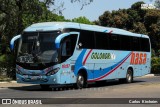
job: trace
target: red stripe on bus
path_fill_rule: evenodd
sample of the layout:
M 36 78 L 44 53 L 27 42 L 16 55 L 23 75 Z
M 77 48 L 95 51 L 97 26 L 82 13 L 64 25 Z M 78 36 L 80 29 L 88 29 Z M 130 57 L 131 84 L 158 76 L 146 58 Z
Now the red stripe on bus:
M 103 78 L 107 76 L 113 72 L 120 66 L 128 59 L 131 54 L 131 52 L 119 65 L 112 70 L 106 74 L 100 77 L 93 80 L 88 80 L 88 82 L 94 82 Z
M 92 51 L 92 48 L 88 53 L 83 62 L 83 65 L 85 65 L 86 61 L 87 60 L 89 56 Z
M 108 33 L 111 34 L 113 31 L 112 30 Z

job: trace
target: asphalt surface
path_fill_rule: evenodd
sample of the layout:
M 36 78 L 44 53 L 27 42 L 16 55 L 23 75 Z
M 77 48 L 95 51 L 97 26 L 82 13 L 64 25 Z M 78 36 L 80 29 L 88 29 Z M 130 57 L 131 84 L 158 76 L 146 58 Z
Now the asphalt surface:
M 51 88 L 48 90 L 42 90 L 39 85 L 22 84 L 12 83 L 1 83 L 0 86 L 0 98 L 160 98 L 160 76 L 156 76 L 154 77 L 147 77 L 135 78 L 133 83 L 130 84 L 120 83 L 117 81 L 113 81 L 107 82 L 104 84 L 91 84 L 90 83 L 89 88 L 81 89 L 73 89 L 75 88 L 71 86 L 58 88 Z M 158 104 L 140 104 L 142 105 L 135 104 L 137 105 L 141 107 L 159 107 L 160 105 L 160 104 L 156 105 Z M 107 106 L 102 104 L 98 105 L 93 105 L 88 104 L 84 105 L 80 104 L 80 105 L 77 104 L 76 106 L 90 106 L 95 107 L 99 106 L 99 107 L 103 106 Z M 109 106 L 116 106 L 120 107 L 123 106 L 128 106 L 132 107 L 134 104 L 129 104 L 131 105 L 126 104 L 124 105 L 120 104 L 116 105 L 117 104 L 112 104 Z M 73 104 L 63 105 L 58 105 L 60 104 L 56 105 L 51 105 L 53 106 L 57 106 L 62 107 L 67 106 L 71 107 L 76 105 Z M 32 107 L 36 106 L 38 105 L 32 105 Z M 52 106 L 50 105 L 44 105 L 47 106 Z M 17 107 L 20 106 L 19 104 Z

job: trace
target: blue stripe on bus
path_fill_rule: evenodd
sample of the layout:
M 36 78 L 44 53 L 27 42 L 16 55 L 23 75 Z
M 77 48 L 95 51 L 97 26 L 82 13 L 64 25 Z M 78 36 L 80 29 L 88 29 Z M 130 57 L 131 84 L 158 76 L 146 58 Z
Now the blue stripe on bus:
M 92 78 L 87 78 L 90 80 L 87 80 L 91 82 L 95 81 L 100 80 L 104 78 L 113 72 L 118 68 L 120 67 L 118 66 L 120 66 L 128 59 L 132 52 L 130 52 L 126 57 L 117 63 L 109 67 L 104 69 L 103 71 L 99 70 L 94 70 L 94 79 Z M 98 73 L 101 72 L 101 74 Z
M 103 71 L 101 70 L 94 70 L 94 76 L 93 78 L 93 73 L 91 72 L 87 72 L 88 76 L 88 80 L 91 81 L 98 80 L 103 78 L 107 76 L 111 73 L 115 71 L 115 69 L 116 69 L 126 61 L 131 54 L 131 51 L 127 56 L 117 63 L 113 65 L 103 69 Z M 75 64 L 75 68 L 74 72 L 76 76 L 77 74 L 80 69 L 84 69 L 88 71 L 90 70 L 86 69 L 88 67 L 83 66 L 82 61 L 83 63 L 83 58 L 87 50 L 88 49 L 83 49 L 79 56 L 78 56 L 77 60 Z M 100 72 L 102 73 L 99 73 Z

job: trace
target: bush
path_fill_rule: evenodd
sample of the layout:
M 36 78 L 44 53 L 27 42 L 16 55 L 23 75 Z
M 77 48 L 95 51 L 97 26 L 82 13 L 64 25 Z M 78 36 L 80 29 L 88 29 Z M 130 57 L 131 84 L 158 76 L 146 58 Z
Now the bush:
M 153 48 L 151 51 L 151 56 L 154 57 L 156 56 L 155 50 Z
M 151 66 L 151 73 L 158 74 L 160 74 L 160 57 L 152 57 Z
M 14 64 L 15 66 L 14 61 L 14 56 L 10 54 L 0 54 L 0 76 L 5 76 L 10 78 L 15 79 L 15 67 Z

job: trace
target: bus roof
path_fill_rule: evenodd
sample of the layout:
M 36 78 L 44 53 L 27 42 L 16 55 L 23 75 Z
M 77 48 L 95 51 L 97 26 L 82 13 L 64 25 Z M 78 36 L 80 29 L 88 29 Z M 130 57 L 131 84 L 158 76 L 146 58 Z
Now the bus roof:
M 132 36 L 142 37 L 146 38 L 150 38 L 146 35 L 134 33 L 121 29 L 109 27 L 105 27 L 94 25 L 90 25 L 77 23 L 71 22 L 44 22 L 42 23 L 37 23 L 33 24 L 25 29 L 24 31 L 26 32 L 41 31 L 47 31 L 58 30 L 62 30 L 66 28 L 69 28 L 80 29 L 92 31 L 103 32 L 117 34 Z

